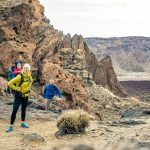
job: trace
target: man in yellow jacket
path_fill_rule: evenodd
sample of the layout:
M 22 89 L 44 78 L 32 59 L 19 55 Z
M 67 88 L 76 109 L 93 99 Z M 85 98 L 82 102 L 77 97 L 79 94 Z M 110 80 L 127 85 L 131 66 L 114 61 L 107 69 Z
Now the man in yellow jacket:
M 33 81 L 30 71 L 30 65 L 28 64 L 24 64 L 23 69 L 21 73 L 22 74 L 19 74 L 14 78 L 8 82 L 8 86 L 13 90 L 15 91 L 14 97 L 15 95 L 13 106 L 13 110 L 11 116 L 10 122 L 10 126 L 7 128 L 6 132 L 10 132 L 13 131 L 13 127 L 15 120 L 18 109 L 21 104 L 21 127 L 27 128 L 29 127 L 27 123 L 25 121 L 26 113 L 26 109 L 28 101 L 28 98 L 30 91 L 31 86 Z

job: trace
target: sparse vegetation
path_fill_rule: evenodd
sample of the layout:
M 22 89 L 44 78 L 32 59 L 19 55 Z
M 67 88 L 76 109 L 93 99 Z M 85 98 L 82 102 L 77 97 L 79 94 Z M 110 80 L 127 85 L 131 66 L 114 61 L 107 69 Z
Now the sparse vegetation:
M 62 115 L 59 119 L 57 125 L 60 134 L 76 134 L 85 132 L 85 129 L 89 126 L 90 118 L 89 114 L 86 112 L 82 110 L 69 110 L 67 111 L 63 114 Z

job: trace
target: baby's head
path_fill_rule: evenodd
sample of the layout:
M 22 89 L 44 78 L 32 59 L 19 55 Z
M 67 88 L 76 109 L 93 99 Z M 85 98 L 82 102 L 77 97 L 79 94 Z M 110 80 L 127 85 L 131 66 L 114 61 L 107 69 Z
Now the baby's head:
M 22 67 L 22 65 L 20 61 L 16 61 L 15 63 L 15 67 L 19 69 L 23 68 Z
M 49 84 L 54 84 L 55 81 L 54 78 L 50 78 L 49 80 Z

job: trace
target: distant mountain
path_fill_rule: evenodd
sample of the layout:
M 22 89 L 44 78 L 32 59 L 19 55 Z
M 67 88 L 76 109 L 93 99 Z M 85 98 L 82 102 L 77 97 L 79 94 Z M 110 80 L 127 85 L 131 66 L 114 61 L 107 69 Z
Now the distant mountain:
M 87 43 L 89 47 L 95 54 L 98 59 L 101 59 L 108 55 L 110 55 L 112 59 L 114 66 L 116 72 L 128 71 L 133 72 L 150 72 L 150 37 L 136 37 L 133 36 L 129 37 L 123 37 L 115 38 L 117 37 L 107 38 L 85 38 L 85 40 Z

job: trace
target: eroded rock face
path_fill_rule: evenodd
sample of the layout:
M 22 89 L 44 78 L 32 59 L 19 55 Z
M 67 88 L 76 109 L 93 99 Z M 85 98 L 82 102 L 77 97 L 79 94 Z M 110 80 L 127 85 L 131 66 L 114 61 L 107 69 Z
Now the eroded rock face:
M 1 63 L 0 71 L 2 75 L 5 75 L 7 72 L 8 68 L 14 64 L 14 62 L 18 59 L 22 60 L 23 63 L 27 62 L 31 64 L 32 64 L 32 55 L 34 50 L 36 46 L 34 43 L 25 42 L 21 44 L 19 44 L 15 41 L 6 41 L 8 42 L 4 42 L 0 44 L 0 52 L 2 52 L 2 54 L 0 56 L 0 65 Z
M 115 74 L 111 59 L 109 56 L 106 57 L 100 61 L 97 60 L 94 54 L 90 51 L 89 50 L 85 42 L 84 41 L 82 36 L 75 35 L 75 36 L 70 39 L 70 35 L 67 35 L 64 40 L 65 43 L 64 46 L 68 47 L 68 49 L 63 49 L 60 54 L 64 63 L 64 68 L 67 69 L 72 73 L 81 77 L 86 81 L 93 80 L 98 84 L 103 86 L 103 87 L 107 88 L 116 94 L 121 96 L 125 96 L 127 95 L 125 91 L 122 88 L 120 84 L 117 79 L 116 74 Z M 69 48 L 69 46 L 71 46 L 70 49 Z
M 6 95 L 4 91 L 7 89 L 7 81 L 2 77 L 0 77 L 0 97 L 1 95 L 4 96 Z
M 5 90 L 7 87 L 7 81 L 2 77 L 0 77 L 0 90 Z
M 0 72 L 2 76 L 7 76 L 7 71 L 10 66 L 18 59 L 23 61 L 23 63 L 30 63 L 32 66 L 32 74 L 35 82 L 39 82 L 41 86 L 47 83 L 50 77 L 52 76 L 56 78 L 56 82 L 61 89 L 63 93 L 67 100 L 73 102 L 77 100 L 88 101 L 89 97 L 85 89 L 85 85 L 83 80 L 92 82 L 93 79 L 97 84 L 101 84 L 105 87 L 108 86 L 108 88 L 114 91 L 117 91 L 116 94 L 120 94 L 121 90 L 115 90 L 119 87 L 115 85 L 118 85 L 117 80 L 114 73 L 112 65 L 109 61 L 98 62 L 93 53 L 89 51 L 89 50 L 81 35 L 74 35 L 72 38 L 69 34 L 64 37 L 63 33 L 57 30 L 51 25 L 50 26 L 49 21 L 44 15 L 44 11 L 43 6 L 41 6 L 38 0 L 5 0 L 0 7 L 0 51 L 3 55 L 0 55 Z
M 44 10 L 42 4 L 41 6 L 38 0 L 14 0 L 13 2 L 9 0 L 5 0 L 7 1 L 1 2 L 2 4 L 0 10 L 0 43 L 4 45 L 8 45 L 5 42 L 11 41 L 16 42 L 15 44 L 11 43 L 12 47 L 9 48 L 11 53 L 13 53 L 13 49 L 17 44 L 17 48 L 16 51 L 20 51 L 21 47 L 25 47 L 28 52 L 30 56 L 30 61 L 27 61 L 25 57 L 22 60 L 29 63 L 33 62 L 34 67 L 37 69 L 37 65 L 45 56 L 48 52 L 49 51 L 53 49 L 60 39 L 59 32 L 52 27 L 54 26 L 49 25 L 49 20 L 42 14 L 44 14 Z M 30 49 L 32 49 L 32 53 L 31 54 Z M 16 56 L 14 59 L 18 59 Z M 5 50 L 1 50 L 2 52 Z M 8 69 L 6 66 L 5 69 L 7 68 Z
M 122 88 L 119 82 L 118 81 L 115 73 L 114 70 L 110 56 L 105 57 L 105 58 L 100 61 L 99 61 L 96 59 L 94 54 L 90 51 L 89 50 L 85 42 L 86 57 L 86 61 L 87 67 L 86 69 L 91 72 L 93 76 L 93 80 L 98 84 L 103 86 L 103 87 L 107 88 L 113 92 L 115 94 L 121 96 L 127 96 L 127 94 Z
M 62 39 L 63 39 L 62 33 L 54 29 L 52 25 L 49 24 L 49 20 L 44 16 L 44 9 L 40 4 L 38 0 L 33 0 L 27 1 L 17 0 L 12 2 L 8 0 L 3 3 L 1 9 L 0 14 L 1 18 L 0 27 L 0 36 L 1 34 L 0 43 L 0 51 L 4 54 L 0 56 L 0 65 L 1 63 L 0 72 L 6 77 L 8 68 L 13 64 L 15 60 L 20 59 L 24 63 L 29 62 L 32 66 L 32 74 L 36 82 L 36 80 L 40 81 L 40 85 L 45 85 L 49 80 L 51 76 L 56 77 L 56 82 L 63 92 L 63 93 L 67 100 L 73 102 L 76 100 L 80 99 L 88 101 L 84 83 L 82 79 L 73 75 L 66 70 L 66 71 L 62 68 L 68 65 L 71 61 L 66 61 L 67 55 L 62 61 L 60 57 L 61 55 L 63 58 L 63 53 L 65 53 L 64 46 Z M 83 62 L 81 64 L 81 59 L 84 61 L 82 57 L 82 49 L 76 51 L 76 44 L 78 45 L 76 41 L 78 40 L 78 36 L 76 35 L 73 41 L 70 46 L 75 49 L 75 53 L 73 53 L 74 57 L 78 57 L 79 56 L 78 61 L 78 65 L 74 61 L 73 65 L 80 66 L 85 63 Z M 79 55 L 76 55 L 77 52 Z
M 94 73 L 94 80 L 97 84 L 101 85 L 106 88 L 107 88 L 115 94 L 118 95 L 122 96 L 126 96 L 126 93 L 122 88 L 119 82 L 118 81 L 115 73 L 114 70 L 111 59 L 109 56 L 101 60 L 95 68 Z

